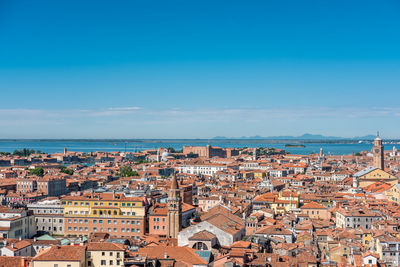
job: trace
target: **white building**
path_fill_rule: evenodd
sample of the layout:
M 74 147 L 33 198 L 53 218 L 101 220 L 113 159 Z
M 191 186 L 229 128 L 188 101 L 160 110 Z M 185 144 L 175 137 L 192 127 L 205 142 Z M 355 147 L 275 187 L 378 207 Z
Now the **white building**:
M 228 168 L 224 165 L 214 164 L 205 164 L 199 165 L 196 164 L 192 165 L 182 165 L 178 167 L 179 172 L 181 173 L 196 174 L 213 176 L 216 172 L 227 169 Z
M 53 235 L 64 235 L 64 210 L 59 199 L 55 199 L 51 200 L 46 199 L 41 201 L 27 205 L 29 210 L 32 210 L 35 218 L 37 228 L 37 232 L 46 233 Z
M 32 211 L 25 210 L 21 209 L 13 209 L 9 208 L 2 206 L 4 207 L 0 207 L 0 237 L 7 238 L 19 238 L 26 239 L 30 238 L 36 234 L 36 225 L 34 217 Z

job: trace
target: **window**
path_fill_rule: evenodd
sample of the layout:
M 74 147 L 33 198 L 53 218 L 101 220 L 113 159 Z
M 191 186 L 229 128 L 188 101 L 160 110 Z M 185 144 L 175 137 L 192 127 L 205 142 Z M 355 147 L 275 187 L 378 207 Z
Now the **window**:
M 102 256 L 105 256 L 105 252 L 102 252 Z
M 113 260 L 110 260 L 109 263 L 110 266 L 113 265 Z
M 54 267 L 58 267 L 58 264 L 54 264 Z
M 113 252 L 110 252 L 110 256 L 113 256 Z
M 101 265 L 104 266 L 106 265 L 106 260 L 101 260 Z

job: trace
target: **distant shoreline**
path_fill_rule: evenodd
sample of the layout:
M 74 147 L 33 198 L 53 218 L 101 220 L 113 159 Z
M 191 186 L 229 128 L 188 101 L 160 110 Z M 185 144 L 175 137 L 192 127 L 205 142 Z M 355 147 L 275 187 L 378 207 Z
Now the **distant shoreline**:
M 302 143 L 327 144 L 358 144 L 360 140 L 365 143 L 372 143 L 372 140 L 339 139 L 230 139 L 225 139 L 0 139 L 0 142 L 115 142 L 119 143 L 123 142 L 132 143 L 175 143 L 190 142 L 210 144 L 223 142 L 226 143 L 290 143 L 298 144 Z M 400 139 L 385 139 L 384 142 L 400 142 Z

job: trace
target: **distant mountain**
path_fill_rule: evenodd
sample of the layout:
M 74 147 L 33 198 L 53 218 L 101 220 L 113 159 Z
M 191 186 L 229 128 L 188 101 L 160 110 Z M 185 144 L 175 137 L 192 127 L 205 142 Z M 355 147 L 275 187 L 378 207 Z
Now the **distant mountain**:
M 373 135 L 360 136 L 349 138 L 330 136 L 326 136 L 318 134 L 314 134 L 306 133 L 300 136 L 273 136 L 263 137 L 258 135 L 249 137 L 243 136 L 238 138 L 234 138 L 234 137 L 230 138 L 223 136 L 217 136 L 212 139 L 259 139 L 280 140 L 373 140 L 377 136 Z
M 217 136 L 211 139 L 230 139 L 224 136 Z

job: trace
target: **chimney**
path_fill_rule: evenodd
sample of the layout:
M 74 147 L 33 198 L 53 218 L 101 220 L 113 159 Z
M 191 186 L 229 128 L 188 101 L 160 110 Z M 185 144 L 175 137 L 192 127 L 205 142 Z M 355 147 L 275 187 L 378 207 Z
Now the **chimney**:
M 37 240 L 36 236 L 35 238 L 34 236 L 34 242 L 38 241 Z
M 14 243 L 11 243 L 11 248 L 14 248 Z
M 168 259 L 168 256 L 166 251 L 164 254 L 164 259 Z
M 19 238 L 19 241 L 23 240 L 22 239 L 21 235 Z

